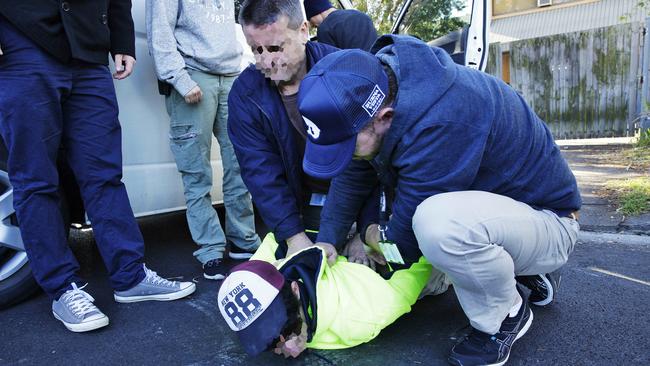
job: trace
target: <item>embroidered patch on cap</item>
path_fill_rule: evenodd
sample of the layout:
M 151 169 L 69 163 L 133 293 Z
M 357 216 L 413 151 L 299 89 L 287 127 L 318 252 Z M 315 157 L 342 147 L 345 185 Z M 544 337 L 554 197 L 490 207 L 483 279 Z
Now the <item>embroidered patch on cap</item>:
M 370 117 L 373 117 L 382 104 L 385 98 L 385 94 L 381 90 L 378 85 L 375 85 L 370 95 L 363 105 L 364 110 L 368 113 Z
M 219 308 L 230 328 L 234 331 L 239 331 L 244 329 L 257 319 L 268 307 L 279 293 L 278 289 L 273 286 L 261 277 L 255 273 L 247 271 L 238 271 L 228 276 L 222 285 L 219 294 Z
M 306 130 L 309 135 L 316 140 L 320 137 L 321 130 L 317 127 L 315 123 L 310 120 L 306 117 L 303 116 L 304 121 L 306 125 Z

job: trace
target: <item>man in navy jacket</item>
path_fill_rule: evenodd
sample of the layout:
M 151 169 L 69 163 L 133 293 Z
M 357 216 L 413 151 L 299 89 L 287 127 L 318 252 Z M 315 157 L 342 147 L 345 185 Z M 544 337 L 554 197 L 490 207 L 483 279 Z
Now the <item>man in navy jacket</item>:
M 306 16 L 312 26 L 317 27 L 317 38 L 318 42 L 329 44 L 341 49 L 351 49 L 356 48 L 368 51 L 377 39 L 377 33 L 372 20 L 367 14 L 354 9 L 337 9 L 333 7 L 329 0 L 304 0 Z
M 291 254 L 313 244 L 320 219 L 320 210 L 329 188 L 329 180 L 313 179 L 302 172 L 302 160 L 307 136 L 302 118 L 297 109 L 297 91 L 303 76 L 320 59 L 338 49 L 324 44 L 309 42 L 308 26 L 299 0 L 246 1 L 242 6 L 239 17 L 247 41 L 255 55 L 256 65 L 250 65 L 234 83 L 229 96 L 229 114 L 228 129 L 241 169 L 241 174 L 264 221 L 281 244 L 281 248 Z M 359 249 L 348 255 L 356 262 L 369 264 L 361 242 L 357 239 L 353 247 Z M 326 245 L 328 254 L 337 254 L 334 246 Z M 345 234 L 340 241 L 331 243 L 341 248 L 345 241 Z
M 116 66 L 115 80 L 129 77 L 135 63 L 135 44 L 130 0 L 74 1 L 25 0 L 20 2 L 0 2 L 0 131 L 8 150 L 7 166 L 13 190 L 14 205 L 24 245 L 36 281 L 51 298 L 53 315 L 71 331 L 84 332 L 108 325 L 109 319 L 93 303 L 94 299 L 84 290 L 83 280 L 79 276 L 79 265 L 68 245 L 60 207 L 59 180 L 56 163 L 59 151 L 65 151 L 65 159 L 70 166 L 80 189 L 85 209 L 92 224 L 98 247 L 107 269 L 116 302 L 132 302 L 150 300 L 173 300 L 187 296 L 196 290 L 194 283 L 167 281 L 143 265 L 144 242 L 132 212 L 122 177 L 121 133 L 116 96 L 108 65 L 108 52 L 112 53 Z
M 302 81 L 299 96 L 299 108 L 310 131 L 303 166 L 307 173 L 320 178 L 334 178 L 322 217 L 318 242 L 335 242 L 344 232 L 361 200 L 379 181 L 388 190 L 394 190 L 393 204 L 382 205 L 381 221 L 362 229 L 365 243 L 382 252 L 390 262 L 410 263 L 423 254 L 433 266 L 449 276 L 461 305 L 473 328 L 473 332 L 452 350 L 449 360 L 454 365 L 501 365 L 507 361 L 513 342 L 525 334 L 532 322 L 532 312 L 516 285 L 516 281 L 531 289 L 530 302 L 540 306 L 550 304 L 557 290 L 557 271 L 565 263 L 575 244 L 579 228 L 577 214 L 581 201 L 575 179 L 546 126 L 517 93 L 501 81 L 486 74 L 455 64 L 443 50 L 431 47 L 411 36 L 383 36 L 371 49 L 375 55 L 361 51 L 341 51 L 324 57 Z

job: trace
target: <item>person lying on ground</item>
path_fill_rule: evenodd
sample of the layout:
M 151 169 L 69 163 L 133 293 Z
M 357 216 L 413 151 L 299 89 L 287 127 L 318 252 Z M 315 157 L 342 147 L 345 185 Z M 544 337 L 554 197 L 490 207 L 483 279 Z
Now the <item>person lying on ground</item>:
M 325 248 L 314 246 L 304 249 L 284 259 L 277 260 L 275 254 L 278 245 L 273 235 L 269 234 L 251 260 L 233 268 L 219 290 L 218 303 L 221 314 L 231 329 L 237 333 L 241 346 L 249 355 L 254 356 L 266 350 L 272 350 L 287 357 L 298 357 L 306 348 L 325 349 L 340 349 L 353 347 L 373 339 L 387 326 L 409 311 L 421 294 L 440 294 L 447 290 L 449 282 L 444 274 L 436 270 L 423 258 L 406 268 L 393 271 L 387 280 L 373 270 L 363 265 L 348 262 L 343 256 L 338 256 L 336 263 L 328 266 Z

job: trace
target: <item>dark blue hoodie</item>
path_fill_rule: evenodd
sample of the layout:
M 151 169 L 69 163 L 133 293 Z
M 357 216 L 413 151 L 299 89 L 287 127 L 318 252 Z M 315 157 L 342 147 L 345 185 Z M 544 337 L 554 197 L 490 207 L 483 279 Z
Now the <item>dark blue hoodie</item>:
M 418 205 L 428 197 L 444 192 L 474 190 L 485 191 L 507 196 L 538 209 L 549 209 L 563 216 L 580 208 L 581 200 L 575 179 L 545 124 L 510 86 L 489 75 L 454 63 L 443 50 L 431 47 L 412 37 L 387 35 L 380 38 L 375 44 L 372 51 L 395 72 L 398 85 L 398 93 L 394 104 L 395 114 L 390 128 L 384 138 L 380 152 L 372 162 L 354 161 L 341 176 L 334 179 L 322 214 L 319 241 L 334 243 L 338 241 L 354 218 L 350 215 L 360 204 L 357 197 L 363 197 L 379 181 L 395 190 L 387 237 L 399 245 L 405 259 L 415 261 L 421 255 L 412 228 L 412 217 Z

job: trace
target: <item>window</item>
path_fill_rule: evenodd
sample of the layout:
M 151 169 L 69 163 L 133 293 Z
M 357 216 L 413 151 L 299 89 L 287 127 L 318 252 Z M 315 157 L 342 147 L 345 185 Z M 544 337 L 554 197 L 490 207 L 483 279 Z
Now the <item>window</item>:
M 528 10 L 537 9 L 538 5 L 536 0 L 493 0 L 493 16 L 501 15 L 523 11 Z

